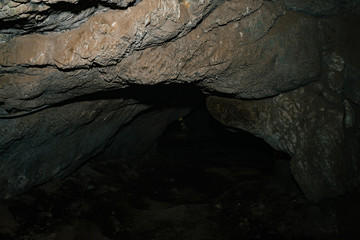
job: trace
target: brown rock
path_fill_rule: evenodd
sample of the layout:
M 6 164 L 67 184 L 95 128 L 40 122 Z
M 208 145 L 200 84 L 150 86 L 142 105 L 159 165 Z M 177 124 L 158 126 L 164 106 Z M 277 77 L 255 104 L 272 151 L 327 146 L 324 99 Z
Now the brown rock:
M 220 109 L 216 110 L 216 105 L 210 107 L 221 121 L 239 128 L 244 128 L 264 138 L 275 147 L 291 154 L 293 173 L 308 198 L 316 201 L 325 196 L 333 196 L 344 192 L 352 184 L 356 185 L 359 180 L 357 151 L 359 130 L 358 115 L 357 56 L 352 61 L 340 51 L 340 64 L 334 65 L 338 74 L 326 79 L 329 89 L 322 84 L 318 89 L 313 85 L 286 93 L 320 79 L 325 79 L 320 67 L 323 57 L 331 53 L 343 34 L 332 33 L 334 24 L 323 18 L 337 14 L 339 7 L 352 5 L 337 1 L 322 0 L 316 5 L 311 5 L 312 1 L 210 0 L 152 0 L 140 1 L 126 0 L 104 0 L 99 4 L 90 2 L 80 7 L 77 0 L 69 0 L 59 5 L 58 0 L 50 1 L 6 0 L 1 2 L 0 23 L 0 184 L 0 197 L 11 196 L 49 179 L 66 168 L 65 174 L 103 149 L 120 127 L 149 106 L 129 99 L 141 98 L 147 94 L 118 90 L 131 86 L 182 83 L 193 83 L 206 92 L 227 94 L 234 98 L 248 99 L 274 97 L 270 99 L 248 102 L 244 100 L 219 101 Z M 70 12 L 65 6 L 75 6 Z M 118 91 L 115 98 L 112 94 L 114 89 Z M 340 30 L 344 24 L 335 24 Z M 99 94 L 103 97 L 91 99 Z M 349 100 L 344 101 L 343 93 Z M 320 20 L 313 16 L 324 17 Z
M 275 95 L 308 83 L 316 79 L 320 70 L 316 26 L 316 22 L 313 18 L 291 13 L 286 14 L 281 3 L 242 0 L 228 1 L 218 7 L 194 29 L 192 29 L 217 3 L 206 1 L 197 5 L 166 1 L 144 1 L 134 7 L 126 10 L 114 10 L 94 16 L 85 24 L 79 28 L 63 33 L 56 33 L 48 35 L 32 35 L 15 38 L 0 47 L 0 69 L 4 74 L 0 75 L 0 94 L 6 107 L 20 109 L 33 108 L 46 104 L 52 104 L 72 97 L 115 88 L 122 88 L 130 83 L 143 84 L 154 84 L 162 82 L 196 82 L 207 90 L 232 94 L 238 97 L 257 98 Z M 24 77 L 33 79 L 24 81 Z M 19 88 L 18 80 L 23 85 Z M 78 68 L 90 68 L 84 70 Z

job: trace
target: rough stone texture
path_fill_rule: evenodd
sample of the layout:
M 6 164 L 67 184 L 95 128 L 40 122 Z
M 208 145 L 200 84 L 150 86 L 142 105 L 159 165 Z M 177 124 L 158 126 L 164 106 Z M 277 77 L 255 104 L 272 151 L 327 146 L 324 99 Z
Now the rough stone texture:
M 33 33 L 44 33 L 64 31 L 78 27 L 89 19 L 92 15 L 106 11 L 110 9 L 119 8 L 123 9 L 131 6 L 139 2 L 134 0 L 59 0 L 2 0 L 0 3 L 0 43 L 8 40 L 18 35 Z
M 76 29 L 65 32 L 46 35 L 40 35 L 38 34 L 15 38 L 2 45 L 0 52 L 1 56 L 0 65 L 5 66 L 46 66 L 51 65 L 61 69 L 86 68 L 96 65 L 106 66 L 114 64 L 134 51 L 152 45 L 163 42 L 168 40 L 185 34 L 201 20 L 214 6 L 214 1 L 209 0 L 189 5 L 179 4 L 177 0 L 163 0 L 161 1 L 152 0 L 142 2 L 134 8 L 129 8 L 123 11 L 113 10 L 93 16 L 85 23 Z
M 0 124 L 0 138 L 1 142 L 0 149 L 0 198 L 13 196 L 26 190 L 30 187 L 46 181 L 57 175 L 67 174 L 80 166 L 83 162 L 101 152 L 115 135 L 119 128 L 123 125 L 128 122 L 137 114 L 148 107 L 129 100 L 116 99 L 114 100 L 104 100 L 84 101 L 46 109 L 35 114 L 13 119 L 1 119 Z
M 30 14 L 35 12 L 40 13 L 45 11 L 49 9 L 50 7 L 44 4 L 41 0 L 36 2 L 28 0 L 20 2 L 17 1 L 5 0 L 0 2 L 1 6 L 0 4 L 1 9 L 0 14 L 0 19 L 9 21 L 14 20 L 25 18 L 25 19 L 29 17 Z
M 195 29 L 185 37 L 160 47 L 154 47 L 132 55 L 122 61 L 122 64 L 115 68 L 115 72 L 121 72 L 121 77 L 128 81 L 151 84 L 167 81 L 184 82 L 198 82 L 209 91 L 214 91 L 232 94 L 239 97 L 256 98 L 274 95 L 280 92 L 295 88 L 314 80 L 320 72 L 319 56 L 317 50 L 316 34 L 312 37 L 299 39 L 297 36 L 303 32 L 311 32 L 316 30 L 316 24 L 311 18 L 303 17 L 290 13 L 282 17 L 284 10 L 281 5 L 269 4 L 245 8 L 243 4 L 231 2 L 226 2 L 218 8 Z M 268 49 L 276 49 L 276 51 L 268 51 Z M 254 4 L 254 0 L 249 2 Z M 151 78 L 146 77 L 150 74 Z
M 6 109 L 27 109 L 52 104 L 76 96 L 104 90 L 123 87 L 129 84 L 154 84 L 162 82 L 197 82 L 210 91 L 229 93 L 242 97 L 261 97 L 274 95 L 305 84 L 315 80 L 320 71 L 316 22 L 313 18 L 292 13 L 285 14 L 282 4 L 258 1 L 239 0 L 225 2 L 217 8 L 194 29 L 189 32 L 216 4 L 212 2 L 199 2 L 198 6 L 192 3 L 164 0 L 162 1 L 146 1 L 124 11 L 113 10 L 93 17 L 79 28 L 62 33 L 43 35 L 34 34 L 15 38 L 8 42 L 0 45 L 0 81 L 2 86 L 0 96 Z
M 359 7 L 358 1 L 304 1 L 296 0 L 272 1 L 250 0 L 195 0 L 97 1 L 85 1 L 79 0 L 57 1 L 1 0 L 0 10 L 0 179 L 2 196 L 13 195 L 51 178 L 64 168 L 64 174 L 102 150 L 119 129 L 135 115 L 150 106 L 134 105 L 112 111 L 120 119 L 110 118 L 100 124 L 101 116 L 130 101 L 121 99 L 141 99 L 140 95 L 157 94 L 152 92 L 120 91 L 116 97 L 93 100 L 86 105 L 86 97 L 79 101 L 81 97 L 126 88 L 135 89 L 141 85 L 157 85 L 193 83 L 206 92 L 217 94 L 227 94 L 235 98 L 267 98 L 296 89 L 321 79 L 321 90 L 296 90 L 288 95 L 284 94 L 274 98 L 273 105 L 285 107 L 279 113 L 291 113 L 289 119 L 299 123 L 293 135 L 283 134 L 288 138 L 280 140 L 273 139 L 273 145 L 294 155 L 293 170 L 297 180 L 309 198 L 317 200 L 325 196 L 331 196 L 344 192 L 350 185 L 347 180 L 356 178 L 358 173 L 354 169 L 354 176 L 341 176 L 340 171 L 347 175 L 350 158 L 354 167 L 358 167 L 359 111 L 359 93 L 358 28 L 358 16 L 349 16 L 345 13 L 357 14 Z M 295 143 L 301 144 L 300 149 L 306 150 L 316 143 L 320 150 L 314 152 L 314 158 L 319 159 L 318 153 L 323 152 L 325 161 L 311 161 L 308 155 L 295 149 L 285 149 Z M 297 111 L 291 108 L 296 98 L 304 97 L 304 103 Z M 81 143 L 87 135 L 89 143 L 79 152 L 72 142 Z M 311 133 L 303 132 L 307 126 L 320 134 L 317 140 L 310 139 Z M 249 112 L 248 130 L 261 128 L 253 125 L 254 113 Z M 335 133 L 315 127 L 321 123 L 334 127 Z M 316 122 L 312 116 L 298 114 L 314 114 L 320 118 Z M 90 118 L 90 124 L 75 130 Z M 301 169 L 300 163 L 308 164 L 309 169 Z M 94 120 L 91 111 L 100 112 Z M 341 10 L 346 11 L 340 18 L 336 15 Z M 350 149 L 345 155 L 341 147 Z M 69 121 L 58 120 L 65 115 Z M 279 120 L 273 116 L 274 125 Z M 86 112 L 85 116 L 78 115 L 82 111 Z M 62 134 L 68 130 L 71 135 Z M 281 129 L 271 130 L 282 133 Z M 233 114 L 234 120 L 240 117 Z M 257 133 L 268 136 L 266 132 Z
M 349 145 L 345 145 L 345 127 L 354 130 L 354 124 L 346 125 L 348 117 L 345 108 L 349 107 L 348 103 L 329 104 L 323 92 L 332 91 L 326 89 L 319 82 L 272 98 L 260 100 L 244 100 L 215 97 L 209 97 L 207 101 L 208 108 L 214 117 L 228 126 L 238 129 L 243 129 L 263 138 L 275 149 L 289 153 L 292 157 L 291 168 L 295 178 L 307 198 L 313 201 L 320 201 L 325 196 L 337 196 L 344 193 L 360 182 L 359 173 L 360 161 L 357 157 L 358 153 Z

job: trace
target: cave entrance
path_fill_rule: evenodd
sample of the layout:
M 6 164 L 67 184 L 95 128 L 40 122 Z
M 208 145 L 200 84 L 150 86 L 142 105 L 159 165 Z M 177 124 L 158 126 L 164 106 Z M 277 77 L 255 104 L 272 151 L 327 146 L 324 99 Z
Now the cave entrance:
M 126 149 L 126 145 L 129 151 L 120 151 L 116 158 L 116 152 L 108 151 L 85 164 L 68 177 L 52 181 L 33 189 L 7 204 L 13 216 L 4 215 L 11 223 L 11 217 L 16 218 L 22 226 L 14 225 L 13 239 L 120 239 L 186 240 L 257 239 L 283 239 L 287 234 L 299 236 L 303 235 L 303 229 L 297 226 L 298 221 L 291 209 L 300 205 L 295 200 L 304 200 L 298 189 L 283 187 L 281 183 L 291 183 L 288 158 L 281 160 L 272 148 L 261 139 L 243 131 L 232 132 L 211 117 L 205 106 L 204 95 L 198 96 L 190 99 L 195 105 L 180 106 L 171 104 L 173 110 L 170 119 L 154 142 L 149 141 L 154 137 L 145 137 L 154 133 L 143 129 L 154 129 L 159 116 L 170 106 L 153 109 L 135 119 L 118 133 L 109 149 Z M 147 146 L 142 157 L 135 158 L 131 149 L 139 145 Z M 301 217 L 303 211 L 300 209 L 295 215 Z
M 274 150 L 261 139 L 243 131 L 232 132 L 211 117 L 205 106 L 205 97 L 196 90 L 193 95 L 180 98 L 176 94 L 172 101 L 166 101 L 161 97 L 155 101 L 169 103 L 157 109 L 152 109 L 133 121 L 118 133 L 113 142 L 103 154 L 85 164 L 72 174 L 64 178 L 51 181 L 32 190 L 7 203 L 12 214 L 5 212 L 5 216 L 11 224 L 13 218 L 20 219 L 21 226 L 15 225 L 9 231 L 15 239 L 29 238 L 34 239 L 70 239 L 150 239 L 158 240 L 173 239 L 232 239 L 239 238 L 246 239 L 274 237 L 280 237 L 279 233 L 273 230 L 274 226 L 270 222 L 271 214 L 267 216 L 267 211 L 277 211 L 279 207 L 273 205 L 277 195 L 272 193 L 276 166 L 274 158 Z M 167 124 L 156 124 L 163 116 L 167 116 Z M 172 92 L 165 95 L 168 100 Z M 288 197 L 282 201 L 291 201 Z
M 277 222 L 278 215 L 288 208 L 294 196 L 303 197 L 297 188 L 296 195 L 290 195 L 288 190 L 278 184 L 285 180 L 291 182 L 288 156 L 281 160 L 278 153 L 263 140 L 245 131 L 232 131 L 214 119 L 206 109 L 204 99 L 199 98 L 196 107 L 182 114 L 177 113 L 185 111 L 175 108 L 170 115 L 172 120 L 153 144 L 141 144 L 151 139 L 152 130 L 147 131 L 143 128 L 156 128 L 158 117 L 164 110 L 153 110 L 133 122 L 128 127 L 134 130 L 127 136 L 127 131 L 119 132 L 120 138 L 113 143 L 120 146 L 124 138 L 137 143 L 142 146 L 148 146 L 145 156 L 135 158 L 132 151 L 120 151 L 121 157 L 103 157 L 90 163 L 88 172 L 101 172 L 103 185 L 114 187 L 114 192 L 107 196 L 108 205 L 99 207 L 108 212 L 113 211 L 119 224 L 117 232 L 107 223 L 99 222 L 106 231 L 113 232 L 112 238 L 139 239 L 197 239 L 282 239 L 282 235 L 276 229 L 280 225 L 287 224 L 292 216 L 285 216 L 289 219 Z M 142 138 L 137 138 L 135 131 L 140 131 Z M 90 186 L 95 189 L 100 185 L 96 182 Z M 280 165 L 282 175 L 277 173 Z M 105 219 L 107 213 L 100 213 Z M 124 157 L 124 154 L 129 154 L 130 158 Z M 118 201 L 115 207 L 111 204 Z M 288 226 L 294 227 L 294 222 Z
M 151 165 L 157 166 L 154 170 L 156 174 L 168 179 L 163 181 L 173 183 L 171 191 L 185 191 L 185 189 L 201 194 L 197 197 L 193 197 L 193 201 L 199 201 L 200 195 L 210 200 L 218 197 L 227 190 L 242 181 L 261 181 L 274 174 L 274 150 L 266 143 L 261 139 L 245 131 L 231 131 L 211 117 L 205 107 L 200 106 L 185 116 L 179 118 L 170 124 L 156 142 L 156 149 L 149 152 Z M 189 202 L 192 197 L 188 196 Z

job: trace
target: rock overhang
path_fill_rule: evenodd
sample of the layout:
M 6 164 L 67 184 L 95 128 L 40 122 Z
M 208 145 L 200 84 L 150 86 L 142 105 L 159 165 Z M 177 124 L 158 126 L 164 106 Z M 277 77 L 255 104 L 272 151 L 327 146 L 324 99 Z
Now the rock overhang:
M 1 142 L 3 152 L 1 161 L 3 174 L 16 154 L 19 163 L 14 165 L 11 175 L 2 174 L 12 190 L 23 189 L 49 179 L 57 168 L 55 164 L 40 177 L 36 168 L 29 172 L 30 181 L 19 180 L 19 166 L 25 172 L 31 169 L 20 162 L 35 158 L 42 162 L 46 161 L 43 154 L 35 151 L 24 156 L 18 156 L 15 152 L 21 152 L 30 146 L 36 146 L 48 141 L 49 151 L 62 141 L 67 141 L 66 133 L 60 139 L 51 139 L 51 130 L 47 141 L 37 139 L 38 135 L 23 130 L 40 127 L 31 118 L 42 119 L 51 126 L 58 124 L 54 129 L 64 128 L 76 133 L 76 124 L 58 123 L 60 118 L 51 120 L 42 116 L 48 111 L 53 111 L 55 116 L 62 117 L 62 113 L 56 111 L 58 104 L 69 103 L 68 108 L 77 108 L 75 116 L 79 110 L 90 116 L 94 109 L 90 107 L 73 107 L 73 99 L 86 95 L 126 88 L 135 84 L 141 85 L 180 84 L 193 83 L 206 92 L 214 94 L 223 94 L 239 99 L 255 99 L 268 98 L 270 102 L 279 102 L 276 109 L 281 113 L 279 106 L 284 109 L 301 101 L 299 91 L 312 82 L 321 82 L 312 93 L 326 95 L 325 99 L 335 105 L 337 118 L 335 130 L 341 137 L 334 141 L 327 131 L 323 132 L 331 143 L 322 145 L 326 149 L 332 144 L 336 145 L 335 149 L 352 137 L 346 129 L 356 129 L 356 118 L 357 106 L 344 100 L 340 92 L 329 90 L 324 76 L 322 64 L 324 41 L 323 19 L 338 15 L 343 3 L 325 0 L 313 7 L 306 1 L 258 1 L 242 0 L 224 1 L 160 0 L 146 0 L 139 2 L 119 0 L 117 6 L 106 9 L 88 10 L 80 24 L 69 30 L 28 34 L 7 39 L 0 44 L 0 107 L 5 115 L 24 112 L 35 113 L 23 118 L 1 118 L 2 129 L 13 129 L 14 136 L 5 131 Z M 337 159 L 327 165 L 328 157 L 316 161 L 326 161 L 318 168 L 294 170 L 294 175 L 308 198 L 317 201 L 323 197 L 341 194 L 350 188 L 348 183 L 341 183 L 340 176 L 348 174 L 353 176 L 343 181 L 358 183 L 358 172 L 344 170 L 341 174 L 331 173 L 344 156 L 343 150 L 339 150 Z M 304 137 L 301 131 L 288 136 L 285 143 L 278 140 L 287 134 L 274 134 L 264 125 L 260 134 L 276 146 L 281 142 L 282 150 L 294 154 L 292 142 L 299 143 L 294 138 L 306 139 L 304 145 L 311 143 L 308 137 Z M 300 118 L 306 125 L 309 120 L 288 109 L 291 117 L 277 118 L 269 115 L 266 119 L 296 122 Z M 343 164 L 343 169 L 358 167 L 357 140 L 347 151 L 352 159 L 352 167 Z M 104 144 L 113 137 L 113 132 L 134 117 L 125 109 L 121 110 L 128 119 L 121 120 L 104 138 Z M 77 162 L 85 161 L 95 148 L 100 149 L 105 146 L 100 144 L 80 151 Z M 310 106 L 314 112 L 328 107 L 324 102 L 320 109 L 310 95 L 300 112 Z M 316 179 L 313 169 L 330 173 L 321 180 Z M 280 94 L 298 89 L 288 100 Z M 100 113 L 94 118 L 109 119 L 99 106 Z M 29 138 L 31 143 L 22 144 L 13 139 Z M 138 114 L 146 108 L 140 102 L 134 113 Z M 344 129 L 342 114 L 352 123 Z M 241 121 L 242 114 L 231 116 L 237 121 Z M 312 181 L 317 183 L 317 189 L 311 189 Z M 81 138 L 77 137 L 73 144 L 80 144 Z M 31 14 L 18 16 L 32 19 Z M 133 106 L 132 100 L 123 100 Z M 71 153 L 66 160 L 75 158 Z M 301 159 L 292 162 L 304 163 Z M 349 79 L 356 79 L 353 73 Z M 333 115 L 329 114 L 325 117 L 330 119 Z M 338 181 L 341 187 L 334 187 Z M 325 116 L 320 113 L 319 118 Z M 111 4 L 115 1 L 106 1 Z

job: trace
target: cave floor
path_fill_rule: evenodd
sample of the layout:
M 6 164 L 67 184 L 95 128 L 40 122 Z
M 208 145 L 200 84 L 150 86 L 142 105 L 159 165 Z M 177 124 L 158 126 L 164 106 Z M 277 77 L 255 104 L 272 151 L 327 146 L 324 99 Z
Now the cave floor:
M 319 205 L 310 204 L 305 199 L 288 174 L 276 174 L 276 168 L 286 167 L 287 162 L 275 154 L 278 163 L 274 168 L 272 150 L 267 147 L 253 149 L 250 139 L 242 142 L 245 147 L 238 150 L 229 147 L 229 142 L 213 142 L 210 135 L 191 136 L 179 132 L 168 134 L 158 142 L 157 151 L 148 154 L 147 159 L 130 164 L 122 159 L 93 160 L 68 177 L 51 181 L 28 192 L 14 199 L 5 201 L 0 204 L 0 239 L 79 240 L 125 239 L 174 240 L 281 239 L 340 239 L 352 239 L 350 235 L 341 235 L 343 226 L 339 223 L 340 215 L 336 203 L 330 201 Z M 346 209 L 344 217 L 355 209 Z

